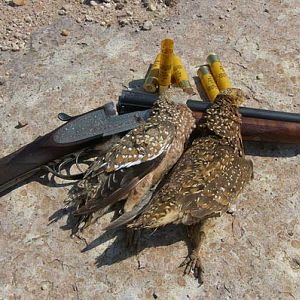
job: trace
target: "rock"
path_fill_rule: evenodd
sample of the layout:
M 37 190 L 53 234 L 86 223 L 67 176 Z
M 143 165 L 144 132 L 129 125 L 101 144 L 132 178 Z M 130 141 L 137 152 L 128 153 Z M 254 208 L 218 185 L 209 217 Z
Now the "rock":
M 19 44 L 18 46 L 15 42 L 15 44 L 13 44 L 11 50 L 15 52 L 19 51 L 20 49 Z
M 8 51 L 9 49 L 10 48 L 5 45 L 1 45 L 1 51 Z
M 90 1 L 90 5 L 94 7 L 95 7 L 99 4 L 95 1 Z
M 143 4 L 147 9 L 147 10 L 151 11 L 155 11 L 156 9 L 156 5 L 154 1 L 152 0 L 143 0 L 143 2 L 142 0 Z
M 107 8 L 111 8 L 111 3 L 107 2 L 105 2 L 104 1 L 103 6 Z
M 149 2 L 147 9 L 147 10 L 152 11 L 156 11 L 156 4 L 151 1 L 152 2 Z
M 64 29 L 61 31 L 61 35 L 64 36 L 68 36 L 70 33 L 68 30 Z
M 124 4 L 120 3 L 117 3 L 115 7 L 116 10 L 122 10 L 124 8 Z
M 30 16 L 26 16 L 24 19 L 25 22 L 27 23 L 31 23 L 32 21 L 31 17 Z
M 152 29 L 153 25 L 151 21 L 147 21 L 143 23 L 142 28 L 143 30 L 147 31 Z
M 27 4 L 27 0 L 14 0 L 12 1 L 13 5 L 18 6 L 22 6 Z
M 261 72 L 260 74 L 257 74 L 256 77 L 257 80 L 262 80 L 264 76 Z
M 86 15 L 85 17 L 85 21 L 90 22 L 92 22 L 94 20 L 90 15 Z
M 15 127 L 15 129 L 20 129 L 28 125 L 28 124 L 29 123 L 25 122 L 18 121 L 18 123 Z
M 43 283 L 41 286 L 41 290 L 47 290 L 48 288 L 48 287 L 47 283 Z
M 68 11 L 72 9 L 72 5 L 70 4 L 67 4 L 63 5 L 61 9 L 65 11 Z
M 21 73 L 23 74 L 19 74 L 21 75 L 18 77 L 23 78 L 27 75 L 25 73 Z
M 67 14 L 67 12 L 63 9 L 62 9 L 58 11 L 58 15 L 63 16 Z
M 0 77 L 0 86 L 4 85 L 6 82 L 5 78 L 4 77 Z
M 17 39 L 22 39 L 23 35 L 20 33 L 19 32 L 15 32 L 13 36 Z
M 177 0 L 164 0 L 165 5 L 169 7 L 172 7 L 176 5 Z
M 120 19 L 118 22 L 121 27 L 123 27 L 129 24 L 129 20 L 127 19 Z

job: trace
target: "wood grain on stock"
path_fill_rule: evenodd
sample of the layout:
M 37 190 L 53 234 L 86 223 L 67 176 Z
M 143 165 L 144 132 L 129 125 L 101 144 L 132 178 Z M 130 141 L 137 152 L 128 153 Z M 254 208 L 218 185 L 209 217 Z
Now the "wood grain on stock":
M 293 122 L 289 122 L 274 120 L 263 119 L 259 119 L 247 117 L 242 117 L 242 135 L 244 140 L 249 141 L 266 142 L 283 143 L 296 144 L 300 144 L 300 123 Z M 202 118 L 203 112 L 193 112 L 194 115 L 198 122 Z

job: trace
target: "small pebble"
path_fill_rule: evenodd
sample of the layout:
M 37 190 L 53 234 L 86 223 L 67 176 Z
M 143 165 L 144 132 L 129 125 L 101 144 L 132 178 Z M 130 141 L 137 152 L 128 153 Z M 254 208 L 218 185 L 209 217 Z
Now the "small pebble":
M 124 8 L 124 4 L 120 3 L 117 3 L 115 7 L 116 10 L 122 10 Z
M 260 74 L 257 74 L 256 77 L 257 80 L 262 80 L 264 76 L 261 72 Z
M 228 214 L 232 214 L 232 215 L 236 213 L 237 209 L 235 205 L 232 205 L 232 206 L 228 208 L 227 212 Z
M 20 50 L 20 48 L 17 44 L 13 44 L 11 50 L 15 52 Z
M 289 93 L 288 96 L 290 97 L 294 97 L 294 94 L 293 93 Z
M 61 9 L 67 11 L 68 11 L 72 8 L 71 4 L 66 4 L 64 5 L 63 5 Z
M 0 77 L 0 86 L 5 84 L 6 81 L 4 77 Z
M 66 15 L 66 11 L 62 9 L 58 11 L 58 15 L 62 16 Z
M 27 75 L 25 73 L 21 73 L 23 74 L 19 74 L 21 75 L 18 77 L 23 78 Z
M 90 1 L 90 5 L 94 7 L 95 7 L 99 4 L 95 1 Z
M 151 30 L 153 26 L 153 25 L 151 21 L 147 21 L 143 23 L 145 24 L 142 25 L 142 29 L 146 31 Z
M 111 3 L 105 3 L 107 2 L 103 3 L 103 6 L 107 8 L 111 8 Z
M 20 129 L 28 125 L 28 124 L 29 123 L 25 122 L 18 121 L 18 123 L 15 127 L 15 129 Z
M 68 30 L 64 29 L 61 31 L 61 35 L 64 36 L 68 36 L 70 33 Z
M 118 21 L 118 22 L 121 27 L 125 27 L 124 26 L 129 24 L 129 20 L 125 19 L 122 19 Z
M 22 6 L 28 4 L 26 2 L 28 1 L 24 0 L 13 0 L 12 3 L 17 6 Z
M 93 20 L 93 18 L 91 16 L 87 15 L 85 17 L 85 21 L 90 22 L 94 21 Z
M 27 23 L 31 23 L 32 21 L 31 17 L 30 16 L 26 16 L 24 19 L 25 22 Z
M 48 285 L 45 283 L 44 282 L 41 286 L 41 290 L 47 290 L 48 289 Z

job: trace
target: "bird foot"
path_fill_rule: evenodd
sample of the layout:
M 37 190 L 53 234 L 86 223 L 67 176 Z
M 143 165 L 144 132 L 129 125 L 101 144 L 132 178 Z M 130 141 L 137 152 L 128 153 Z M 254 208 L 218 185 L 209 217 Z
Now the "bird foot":
M 180 264 L 180 267 L 185 267 L 184 271 L 184 275 L 189 274 L 190 274 L 192 271 L 194 276 L 198 281 L 201 286 L 203 282 L 202 279 L 202 273 L 203 269 L 199 255 L 199 254 L 194 251 L 189 255 L 188 255 L 184 261 Z

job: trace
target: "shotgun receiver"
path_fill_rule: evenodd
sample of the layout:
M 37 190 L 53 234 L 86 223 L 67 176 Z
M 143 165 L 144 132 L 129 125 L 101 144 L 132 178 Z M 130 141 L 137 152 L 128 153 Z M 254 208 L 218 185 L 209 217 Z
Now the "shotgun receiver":
M 11 154 L 0 159 L 0 194 L 6 190 L 20 182 L 25 180 L 42 170 L 53 173 L 53 174 L 62 178 L 76 180 L 82 178 L 84 174 L 80 173 L 72 175 L 64 175 L 60 173 L 61 163 L 69 161 L 72 155 L 74 159 L 77 163 L 78 155 L 83 153 L 84 149 L 88 149 L 101 142 L 105 149 L 105 143 L 108 143 L 111 137 L 116 134 L 128 131 L 138 126 L 142 122 L 148 118 L 150 111 L 132 112 L 134 113 L 123 115 L 117 115 L 113 102 L 110 102 L 96 109 L 75 117 L 71 117 L 62 113 L 58 115 L 59 119 L 67 122 L 53 131 L 43 136 L 39 137 L 32 142 Z

